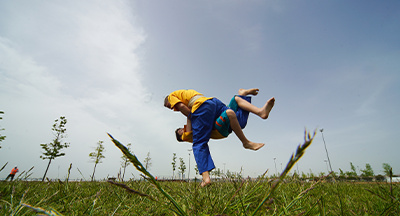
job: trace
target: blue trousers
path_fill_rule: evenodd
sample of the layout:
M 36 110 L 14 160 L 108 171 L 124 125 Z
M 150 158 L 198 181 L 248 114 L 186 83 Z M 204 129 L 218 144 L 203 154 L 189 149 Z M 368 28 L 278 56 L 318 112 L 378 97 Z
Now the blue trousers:
M 193 147 L 192 145 L 193 152 L 197 165 L 200 174 L 206 171 L 210 171 L 215 168 L 215 166 L 210 153 L 208 143 L 214 125 L 215 119 L 221 115 L 228 107 L 218 99 L 214 98 L 204 102 L 191 116 L 192 129 L 193 133 Z

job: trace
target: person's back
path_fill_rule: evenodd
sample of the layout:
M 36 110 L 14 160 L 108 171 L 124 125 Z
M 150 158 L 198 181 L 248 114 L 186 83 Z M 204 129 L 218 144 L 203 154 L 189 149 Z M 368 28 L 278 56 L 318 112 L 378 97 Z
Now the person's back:
M 19 171 L 17 167 L 14 167 L 11 171 L 10 175 L 11 174 L 14 175 Z
M 164 102 L 164 106 L 175 111 L 179 111 L 183 112 L 176 106 L 179 102 L 180 103 L 184 104 L 189 110 L 190 112 L 194 113 L 197 109 L 197 108 L 201 106 L 203 102 L 207 100 L 212 99 L 212 97 L 204 97 L 204 95 L 194 90 L 190 89 L 188 90 L 177 90 L 171 93 L 165 98 Z
M 11 178 L 11 182 L 12 181 L 15 175 L 19 170 L 18 169 L 16 165 L 11 171 L 10 173 L 5 180 L 5 181 L 9 179 L 10 178 Z

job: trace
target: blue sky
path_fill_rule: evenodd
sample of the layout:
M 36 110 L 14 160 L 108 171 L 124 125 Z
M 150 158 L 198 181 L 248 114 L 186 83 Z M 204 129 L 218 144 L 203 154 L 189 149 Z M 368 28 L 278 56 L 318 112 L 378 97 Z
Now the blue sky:
M 234 134 L 224 140 L 209 142 L 216 167 L 236 172 L 243 170 L 243 175 L 258 176 L 268 169 L 270 174 L 280 171 L 303 138 L 305 128 L 311 131 L 324 128 L 324 135 L 333 169 L 350 171 L 350 161 L 360 170 L 369 162 L 377 175 L 382 172 L 382 163 L 389 163 L 400 174 L 398 154 L 400 136 L 398 132 L 400 93 L 400 3 L 396 1 L 215 1 L 188 2 L 175 0 L 167 2 L 135 1 L 55 1 L 51 3 L 24 1 L 0 3 L 0 107 L 5 113 L 0 124 L 6 137 L 0 150 L 0 164 L 9 162 L 8 169 L 17 164 L 23 171 L 35 166 L 32 177 L 42 177 L 48 162 L 38 158 L 41 154 L 40 143 L 48 143 L 52 140 L 51 126 L 59 116 L 66 116 L 69 148 L 65 150 L 66 156 L 54 160 L 47 175 L 52 178 L 65 178 L 70 163 L 73 163 L 72 178 L 82 178 L 77 168 L 89 179 L 94 165 L 88 156 L 99 140 L 105 141 L 105 159 L 96 169 L 96 177 L 116 176 L 120 168 L 121 154 L 107 137 L 107 131 L 123 143 L 132 143 L 133 152 L 142 160 L 149 151 L 152 159 L 151 172 L 158 176 L 172 176 L 172 153 L 184 158 L 187 166 L 190 158 L 193 177 L 194 156 L 189 154 L 190 144 L 176 143 L 173 131 L 186 122 L 184 117 L 163 107 L 162 102 L 166 95 L 177 89 L 194 89 L 208 96 L 214 96 L 227 103 L 239 88 L 260 88 L 260 94 L 252 99 L 255 106 L 261 106 L 271 97 L 276 97 L 276 104 L 267 121 L 252 115 L 244 132 L 249 139 L 256 142 L 265 142 L 267 146 L 256 152 L 245 150 Z M 313 143 L 296 167 L 300 172 L 327 173 L 326 155 L 321 133 L 317 133 Z M 138 178 L 138 173 L 130 166 L 127 176 Z M 2 171 L 1 178 L 6 176 L 8 171 Z

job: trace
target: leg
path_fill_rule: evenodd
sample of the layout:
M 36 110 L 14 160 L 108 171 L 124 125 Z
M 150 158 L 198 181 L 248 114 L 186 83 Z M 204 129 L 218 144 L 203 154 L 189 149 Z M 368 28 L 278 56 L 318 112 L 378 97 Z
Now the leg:
M 265 105 L 261 108 L 259 108 L 255 106 L 247 101 L 240 97 L 236 96 L 235 99 L 239 107 L 244 110 L 252 113 L 257 115 L 263 119 L 267 119 L 269 115 L 269 114 L 273 107 L 275 102 L 275 98 L 273 97 L 267 101 Z
M 206 171 L 201 174 L 203 179 L 202 183 L 201 184 L 202 188 L 203 187 L 207 186 L 211 184 L 211 180 L 209 175 L 209 171 Z
M 230 125 L 232 129 L 235 133 L 242 143 L 245 149 L 257 150 L 264 146 L 266 144 L 260 143 L 255 143 L 248 140 L 245 136 L 243 132 L 237 119 L 236 115 L 234 111 L 229 109 L 226 112 L 230 121 Z

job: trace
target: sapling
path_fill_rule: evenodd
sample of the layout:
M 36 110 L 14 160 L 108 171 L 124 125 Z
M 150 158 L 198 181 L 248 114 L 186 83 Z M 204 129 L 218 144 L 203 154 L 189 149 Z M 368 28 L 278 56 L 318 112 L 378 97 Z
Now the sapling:
M 66 136 L 66 130 L 65 126 L 68 120 L 64 117 L 66 116 L 62 116 L 58 119 L 56 119 L 54 124 L 53 125 L 52 129 L 54 137 L 53 141 L 50 143 L 44 144 L 40 144 L 40 145 L 45 152 L 41 153 L 44 154 L 39 157 L 43 159 L 43 160 L 48 159 L 49 161 L 46 170 L 42 179 L 43 182 L 45 178 L 50 165 L 53 159 L 66 155 L 64 154 L 66 153 L 60 152 L 63 148 L 67 148 L 69 147 L 69 143 L 63 142 L 63 138 L 67 137 Z
M 103 155 L 104 151 L 103 141 L 99 141 L 97 144 L 97 148 L 96 146 L 95 151 L 90 153 L 89 156 L 94 163 L 95 163 L 93 173 L 91 179 L 91 181 L 94 181 L 95 169 L 96 171 L 97 164 L 101 163 L 102 162 L 101 160 L 105 158 L 104 153 Z

